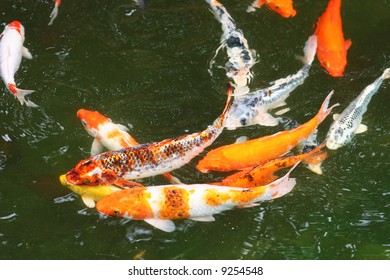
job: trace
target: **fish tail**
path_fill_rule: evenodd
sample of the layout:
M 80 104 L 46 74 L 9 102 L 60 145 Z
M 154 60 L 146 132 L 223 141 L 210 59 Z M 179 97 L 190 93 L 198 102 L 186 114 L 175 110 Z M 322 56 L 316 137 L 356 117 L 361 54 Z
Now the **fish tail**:
M 304 54 L 304 55 L 301 60 L 302 60 L 303 64 L 307 65 L 311 65 L 314 59 L 316 53 L 317 45 L 317 36 L 315 35 L 311 35 L 306 42 L 303 50 Z
M 38 107 L 38 105 L 37 105 L 31 101 L 25 99 L 25 96 L 35 91 L 33 90 L 25 90 L 17 88 L 15 84 L 8 84 L 8 88 L 11 93 L 15 95 L 22 105 L 25 104 L 30 107 Z
M 232 103 L 233 90 L 231 85 L 232 84 L 228 83 L 228 87 L 227 92 L 228 97 L 227 98 L 225 107 L 222 113 L 218 118 L 217 120 L 218 126 L 224 127 L 224 124 L 228 114 L 228 112 Z
M 337 103 L 328 108 L 330 99 L 334 93 L 334 90 L 332 90 L 325 99 L 321 106 L 320 110 L 319 111 L 317 114 L 316 118 L 318 122 L 318 124 L 322 122 L 331 112 L 333 108 L 338 106 L 341 104 Z
M 382 79 L 389 79 L 390 77 L 390 68 L 386 68 L 388 69 L 385 69 L 382 75 Z

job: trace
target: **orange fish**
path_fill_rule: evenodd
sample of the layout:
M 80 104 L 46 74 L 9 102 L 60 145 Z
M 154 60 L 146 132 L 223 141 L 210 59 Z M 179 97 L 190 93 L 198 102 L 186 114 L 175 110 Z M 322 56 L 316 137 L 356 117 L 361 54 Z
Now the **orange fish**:
M 252 168 L 248 168 L 233 174 L 225 178 L 221 181 L 212 183 L 213 185 L 228 186 L 240 187 L 245 188 L 252 188 L 261 185 L 269 184 L 270 183 L 279 177 L 273 174 L 278 170 L 290 167 L 301 161 L 307 162 L 314 163 L 322 162 L 327 155 L 327 151 L 320 151 L 325 146 L 325 142 L 324 144 L 318 146 L 314 149 L 307 153 L 293 156 L 277 158 L 268 162 L 263 165 L 258 165 Z
M 347 63 L 347 51 L 352 44 L 351 40 L 344 40 L 344 36 L 342 28 L 342 21 L 340 13 L 341 0 L 330 0 L 324 13 L 319 17 L 315 33 L 317 36 L 317 57 L 321 64 L 328 72 L 332 77 L 340 77 L 342 76 Z
M 279 132 L 275 134 L 243 142 L 223 146 L 210 151 L 206 155 L 197 165 L 197 169 L 202 172 L 213 171 L 225 171 L 238 170 L 265 163 L 282 155 L 283 155 L 296 146 L 304 139 L 308 137 L 326 117 L 337 104 L 336 104 L 329 108 L 328 107 L 330 99 L 333 94 L 333 90 L 325 99 L 317 115 L 307 122 L 294 129 L 286 131 Z
M 262 5 L 266 5 L 266 7 L 277 13 L 283 17 L 287 18 L 289 17 L 293 17 L 296 15 L 296 11 L 293 6 L 293 0 L 255 0 L 252 4 L 252 5 L 248 7 L 247 12 L 252 12 L 256 10 L 254 9 L 261 7 Z

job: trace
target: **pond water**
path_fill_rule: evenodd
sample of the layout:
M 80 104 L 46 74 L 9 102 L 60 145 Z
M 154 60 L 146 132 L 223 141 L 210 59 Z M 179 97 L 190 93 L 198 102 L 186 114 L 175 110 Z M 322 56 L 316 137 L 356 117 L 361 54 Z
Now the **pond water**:
M 58 178 L 82 159 L 87 157 L 93 140 L 85 131 L 75 114 L 81 108 L 96 110 L 108 116 L 115 122 L 131 127 L 130 132 L 139 142 L 151 142 L 202 130 L 222 112 L 226 98 L 225 90 L 228 80 L 224 69 L 213 67 L 210 75 L 208 65 L 219 45 L 222 29 L 204 0 L 149 0 L 147 9 L 139 12 L 131 0 L 104 0 L 62 1 L 57 19 L 48 27 L 53 1 L 0 0 L 0 28 L 15 19 L 22 21 L 26 31 L 25 45 L 34 56 L 32 60 L 23 60 L 16 77 L 19 87 L 37 91 L 29 96 L 40 107 L 32 108 L 21 106 L 2 84 L 0 106 L 0 259 L 327 259 L 390 259 L 390 161 L 389 82 L 385 81 L 370 103 L 362 122 L 368 126 L 368 132 L 356 136 L 348 146 L 331 152 L 323 165 L 324 174 L 318 176 L 300 165 L 291 174 L 298 180 L 295 189 L 284 197 L 247 209 L 235 209 L 215 216 L 216 222 L 205 223 L 188 220 L 174 221 L 178 229 L 172 233 L 161 232 L 142 221 L 130 221 L 100 216 L 95 209 L 87 209 L 80 198 L 61 185 Z M 353 40 L 348 55 L 348 65 L 342 78 L 331 78 L 315 60 L 307 80 L 291 94 L 287 101 L 292 110 L 285 115 L 302 123 L 314 116 L 326 95 L 334 88 L 332 103 L 338 102 L 342 105 L 334 110 L 338 113 L 390 65 L 390 0 L 344 0 L 341 8 L 345 38 Z M 255 75 L 251 85 L 252 89 L 263 87 L 272 81 L 296 72 L 302 65 L 294 56 L 302 54 L 302 48 L 318 17 L 325 9 L 327 1 L 294 0 L 297 14 L 294 18 L 286 19 L 264 8 L 249 14 L 245 10 L 251 1 L 225 0 L 223 4 L 243 31 L 250 47 L 256 50 L 258 62 L 252 69 Z M 253 138 L 277 132 L 281 128 L 253 126 L 230 131 L 225 130 L 207 151 L 244 135 Z M 203 154 L 172 173 L 186 183 L 209 182 L 223 177 L 218 173 L 201 174 L 194 168 Z M 329 116 L 319 127 L 319 138 L 323 140 L 332 121 Z M 167 184 L 163 177 L 158 176 L 141 180 L 146 185 Z M 216 64 L 221 67 L 228 60 L 223 50 L 217 57 Z

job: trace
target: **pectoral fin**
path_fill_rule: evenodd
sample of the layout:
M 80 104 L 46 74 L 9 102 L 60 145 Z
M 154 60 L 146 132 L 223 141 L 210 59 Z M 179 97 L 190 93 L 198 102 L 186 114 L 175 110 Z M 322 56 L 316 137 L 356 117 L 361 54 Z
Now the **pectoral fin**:
M 129 128 L 124 125 L 120 124 L 116 124 L 116 126 L 120 129 L 125 131 L 129 131 Z
M 271 115 L 267 113 L 263 112 L 256 116 L 255 121 L 256 119 L 255 123 L 265 126 L 274 126 L 278 125 L 278 120 Z
M 350 47 L 352 43 L 353 42 L 349 39 L 350 40 L 346 40 L 344 43 L 345 50 L 348 50 Z
M 275 112 L 275 115 L 281 115 L 291 110 L 290 109 L 288 106 L 287 108 L 285 108 Z
M 356 130 L 355 133 L 359 134 L 360 133 L 366 132 L 368 128 L 367 126 L 363 124 L 359 124 L 359 125 Z
M 242 143 L 247 141 L 248 139 L 248 137 L 246 136 L 241 136 L 237 138 L 235 142 L 236 143 Z
M 168 232 L 173 232 L 175 229 L 175 224 L 170 220 L 152 219 L 152 218 L 150 219 L 145 219 L 144 221 L 153 226 L 163 231 Z
M 85 205 L 90 208 L 94 208 L 95 206 L 95 202 L 91 197 L 85 195 L 81 196 L 81 197 Z
M 95 138 L 92 144 L 91 149 L 91 155 L 95 155 L 102 152 L 104 148 L 104 147 L 99 140 Z
M 196 217 L 190 218 L 191 220 L 203 222 L 211 222 L 215 221 L 215 218 L 212 216 L 204 216 L 202 217 Z
M 24 58 L 31 59 L 33 58 L 32 55 L 26 47 L 23 47 L 22 50 L 22 55 Z
M 261 205 L 257 203 L 253 203 L 251 204 L 246 204 L 237 206 L 237 208 L 249 208 Z
M 333 120 L 335 120 L 339 119 L 340 115 L 341 114 L 333 114 Z

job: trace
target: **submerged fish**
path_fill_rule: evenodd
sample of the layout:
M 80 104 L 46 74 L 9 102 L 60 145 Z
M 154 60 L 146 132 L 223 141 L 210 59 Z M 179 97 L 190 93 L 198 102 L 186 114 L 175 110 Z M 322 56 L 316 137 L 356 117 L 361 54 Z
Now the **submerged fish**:
M 183 185 L 175 185 L 155 186 L 144 188 L 134 188 L 118 191 L 102 199 L 97 203 L 96 207 L 99 212 L 106 215 L 122 217 L 133 220 L 143 220 L 148 223 L 159 229 L 167 232 L 171 232 L 175 230 L 175 225 L 171 220 L 184 219 L 189 218 L 197 221 L 210 222 L 216 220 L 212 215 L 237 207 L 248 207 L 255 206 L 259 202 L 278 198 L 290 192 L 296 184 L 295 178 L 289 178 L 289 175 L 295 165 L 286 175 L 276 181 L 264 186 L 257 186 L 253 188 L 237 188 L 225 186 L 218 186 L 205 184 Z
M 129 147 L 138 145 L 139 143 L 127 132 L 128 128 L 123 125 L 114 123 L 108 118 L 96 111 L 92 111 L 84 109 L 80 109 L 77 113 L 77 116 L 81 121 L 85 129 L 94 139 L 91 149 L 91 155 L 94 155 L 103 152 L 104 147 L 111 151 L 117 150 Z M 166 179 L 172 183 L 177 184 L 181 183 L 180 180 L 169 173 L 162 174 Z
M 329 0 L 328 6 L 323 14 L 319 17 L 315 33 L 318 38 L 317 57 L 321 64 L 328 72 L 332 77 L 340 77 L 342 76 L 347 63 L 347 51 L 351 45 L 351 40 L 344 40 L 344 36 L 342 28 L 342 21 L 340 13 L 341 0 Z
M 91 186 L 81 186 L 70 184 L 66 179 L 66 175 L 64 174 L 60 176 L 60 181 L 62 185 L 68 188 L 75 193 L 81 196 L 82 199 L 85 205 L 90 208 L 94 208 L 95 207 L 95 203 L 104 197 L 109 195 L 114 192 L 119 190 L 122 189 L 113 185 Z
M 277 80 L 271 83 L 272 85 L 268 87 L 243 96 L 236 96 L 228 115 L 225 125 L 227 129 L 236 129 L 237 127 L 248 126 L 258 124 L 265 126 L 275 126 L 278 124 L 278 120 L 267 112 L 268 110 L 286 105 L 285 100 L 293 90 L 303 83 L 308 76 L 311 65 L 314 58 L 317 46 L 317 39 L 315 35 L 311 35 L 305 44 L 303 61 L 304 65 L 297 73 Z M 284 113 L 289 109 L 285 109 Z
M 261 165 L 257 165 L 243 170 L 228 176 L 219 182 L 211 183 L 215 185 L 230 186 L 239 187 L 250 188 L 270 183 L 278 178 L 274 173 L 279 170 L 290 167 L 301 161 L 310 161 L 312 162 L 317 161 L 321 161 L 322 157 L 325 152 L 320 150 L 326 145 L 323 144 L 304 154 L 297 155 L 277 158 L 266 163 Z
M 248 7 L 247 12 L 253 12 L 258 8 L 264 5 L 271 10 L 286 18 L 290 17 L 294 17 L 296 15 L 296 11 L 293 6 L 293 0 L 256 0 Z
M 17 88 L 14 78 L 15 73 L 18 71 L 22 58 L 32 59 L 32 55 L 27 48 L 23 46 L 25 38 L 25 33 L 23 25 L 18 21 L 13 21 L 6 26 L 4 30 L 0 35 L 0 60 L 1 76 L 10 93 L 17 97 L 21 104 L 25 104 L 31 107 L 37 107 L 37 105 L 31 101 L 25 99 L 25 96 L 35 91 L 33 90 L 25 90 Z
M 323 102 L 319 111 L 312 119 L 296 128 L 288 131 L 282 131 L 272 135 L 246 141 L 246 142 L 227 145 L 217 148 L 208 152 L 204 158 L 200 160 L 196 168 L 202 172 L 215 171 L 225 171 L 238 170 L 265 163 L 271 160 L 283 155 L 289 151 L 303 140 L 307 138 L 328 115 L 334 107 L 339 104 L 336 104 L 329 108 L 328 107 L 330 99 L 333 94 L 333 90 Z
M 376 79 L 373 83 L 369 85 L 359 94 L 357 98 L 352 101 L 344 110 L 340 115 L 336 114 L 334 116 L 335 121 L 333 122 L 327 135 L 327 142 L 326 144 L 328 148 L 334 150 L 339 148 L 349 143 L 352 139 L 356 133 L 361 133 L 367 131 L 367 126 L 362 124 L 361 124 L 363 115 L 366 111 L 369 103 L 372 97 L 378 90 L 384 80 L 390 78 L 390 68 L 387 68 L 380 77 Z
M 115 183 L 119 180 L 128 180 L 148 177 L 165 173 L 178 168 L 186 164 L 203 151 L 207 147 L 212 144 L 222 131 L 224 127 L 225 116 L 230 105 L 231 98 L 231 88 L 230 88 L 225 108 L 222 114 L 215 120 L 213 124 L 203 131 L 178 137 L 173 139 L 167 139 L 160 142 L 139 145 L 122 149 L 117 151 L 107 152 L 92 156 L 79 162 L 75 167 L 66 174 L 67 181 L 76 185 L 86 185 L 93 186 L 111 184 Z
M 216 0 L 206 0 L 215 16 L 222 25 L 223 34 L 221 38 L 221 46 L 218 48 L 214 57 L 210 62 L 210 66 L 214 63 L 214 59 L 217 55 L 219 50 L 222 48 L 226 48 L 229 59 L 225 66 L 227 77 L 233 79 L 236 85 L 235 93 L 239 92 L 242 93 L 250 91 L 247 85 L 251 80 L 253 76 L 250 70 L 252 66 L 256 63 L 255 58 L 255 51 L 249 49 L 248 43 L 241 30 L 236 28 L 236 23 L 221 3 Z
M 54 0 L 54 2 L 55 4 L 53 9 L 50 15 L 50 20 L 48 24 L 48 25 L 52 25 L 55 19 L 58 15 L 58 10 L 61 3 L 61 0 Z

